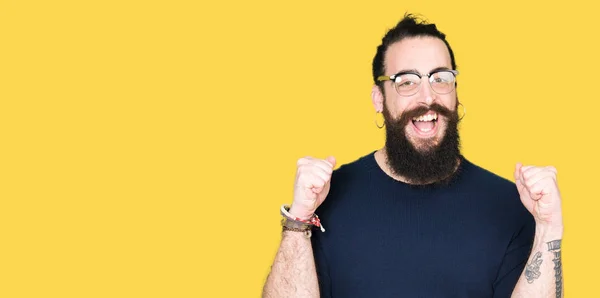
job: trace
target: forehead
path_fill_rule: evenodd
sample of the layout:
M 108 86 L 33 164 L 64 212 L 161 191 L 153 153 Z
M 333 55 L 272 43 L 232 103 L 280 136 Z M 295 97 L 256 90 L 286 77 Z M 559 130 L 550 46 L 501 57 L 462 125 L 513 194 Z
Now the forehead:
M 385 55 L 385 64 L 386 74 L 390 75 L 403 70 L 417 69 L 422 74 L 428 73 L 432 70 L 439 67 L 444 67 L 451 68 L 451 60 L 449 52 L 444 42 L 438 38 L 430 37 L 416 37 L 404 39 L 389 46 Z

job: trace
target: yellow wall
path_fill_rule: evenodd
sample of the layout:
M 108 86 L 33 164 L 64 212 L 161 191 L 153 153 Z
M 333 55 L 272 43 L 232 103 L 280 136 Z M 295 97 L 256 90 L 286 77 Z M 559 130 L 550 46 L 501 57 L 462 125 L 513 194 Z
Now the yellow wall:
M 363 1 L 363 5 L 342 1 L 213 1 L 200 5 L 198 1 L 1 1 L 0 6 L 0 297 L 258 297 L 279 241 L 279 205 L 291 202 L 296 159 L 305 155 L 319 156 L 334 155 L 345 164 L 383 145 L 383 132 L 374 126 L 374 111 L 370 103 L 371 61 L 381 37 L 407 11 L 419 13 L 438 24 L 453 45 L 460 71 L 458 93 L 468 112 L 461 128 L 464 152 L 468 159 L 510 179 L 515 162 L 557 166 L 564 203 L 565 232 L 563 259 L 566 294 L 573 297 L 590 297 L 597 292 L 599 199 L 596 180 L 598 168 L 598 76 L 600 47 L 595 43 L 598 9 L 582 0 L 558 4 L 509 0 L 486 4 L 455 1 Z

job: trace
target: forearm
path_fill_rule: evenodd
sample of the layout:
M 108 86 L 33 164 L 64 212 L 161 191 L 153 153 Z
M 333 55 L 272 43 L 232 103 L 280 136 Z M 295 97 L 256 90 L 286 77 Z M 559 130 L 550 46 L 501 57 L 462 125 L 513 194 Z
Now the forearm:
M 562 263 L 561 258 L 561 244 L 563 231 L 561 227 L 556 228 L 536 227 L 536 234 L 531 253 L 524 270 L 513 292 L 512 297 L 517 298 L 523 297 L 534 298 L 559 298 L 563 297 Z
M 307 238 L 304 233 L 298 232 L 284 231 L 282 237 L 281 243 L 270 272 L 263 289 L 263 298 L 294 297 L 305 297 L 310 298 L 315 297 L 319 297 L 319 289 L 312 247 L 310 238 Z

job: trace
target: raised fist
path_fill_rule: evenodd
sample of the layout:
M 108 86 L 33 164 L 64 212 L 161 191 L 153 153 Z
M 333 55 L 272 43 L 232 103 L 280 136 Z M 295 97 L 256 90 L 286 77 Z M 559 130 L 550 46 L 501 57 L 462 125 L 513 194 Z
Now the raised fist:
M 305 220 L 310 218 L 325 199 L 329 191 L 331 176 L 336 163 L 335 158 L 330 156 L 326 160 L 309 157 L 300 158 L 297 163 L 297 171 L 294 188 L 294 197 L 293 202 L 289 211 L 292 215 Z

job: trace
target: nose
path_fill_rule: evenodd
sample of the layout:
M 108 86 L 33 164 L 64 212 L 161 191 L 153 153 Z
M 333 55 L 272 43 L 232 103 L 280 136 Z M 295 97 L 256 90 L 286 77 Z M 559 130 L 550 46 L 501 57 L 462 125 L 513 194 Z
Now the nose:
M 429 106 L 436 100 L 436 94 L 432 89 L 429 80 L 425 76 L 422 80 L 420 88 L 418 95 L 419 95 L 418 99 L 419 103 L 423 103 Z

